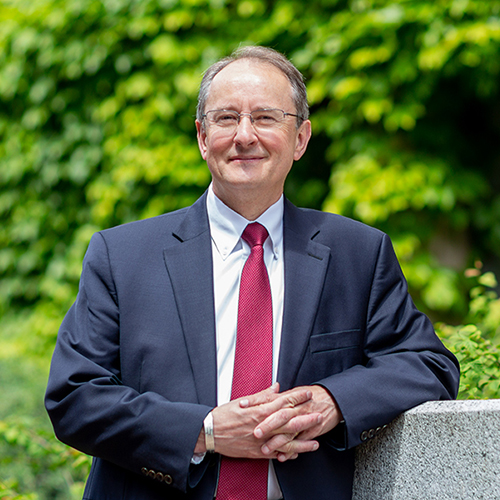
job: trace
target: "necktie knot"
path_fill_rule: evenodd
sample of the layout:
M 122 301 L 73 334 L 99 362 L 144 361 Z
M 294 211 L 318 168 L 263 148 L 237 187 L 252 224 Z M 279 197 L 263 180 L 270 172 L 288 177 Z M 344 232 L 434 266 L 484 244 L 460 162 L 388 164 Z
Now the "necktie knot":
M 250 246 L 252 248 L 257 245 L 262 246 L 267 238 L 268 234 L 266 228 L 259 223 L 255 222 L 247 225 L 242 235 L 242 239 L 246 241 Z

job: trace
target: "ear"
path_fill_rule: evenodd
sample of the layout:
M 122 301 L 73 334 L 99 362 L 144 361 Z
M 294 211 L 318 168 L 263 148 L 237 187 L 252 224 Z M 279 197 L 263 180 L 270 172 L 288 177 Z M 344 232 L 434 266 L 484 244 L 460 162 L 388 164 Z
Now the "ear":
M 311 124 L 310 120 L 305 120 L 301 125 L 298 130 L 297 134 L 296 145 L 293 157 L 295 161 L 299 160 L 302 157 L 306 150 L 312 133 Z
M 197 132 L 197 136 L 198 144 L 201 155 L 204 160 L 206 160 L 207 156 L 206 133 L 205 129 L 202 123 L 198 120 L 195 121 Z

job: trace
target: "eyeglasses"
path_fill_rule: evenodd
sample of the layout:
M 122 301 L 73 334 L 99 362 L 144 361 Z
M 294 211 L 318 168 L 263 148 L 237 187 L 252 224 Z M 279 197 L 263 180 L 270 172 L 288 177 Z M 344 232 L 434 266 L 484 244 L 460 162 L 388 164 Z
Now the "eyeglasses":
M 284 123 L 287 116 L 291 116 L 299 118 L 303 120 L 301 116 L 294 114 L 285 112 L 279 109 L 263 109 L 253 111 L 250 113 L 239 113 L 233 110 L 212 110 L 202 115 L 202 118 L 207 120 L 209 124 L 217 127 L 229 133 L 234 131 L 240 122 L 242 116 L 248 116 L 254 128 L 258 131 L 264 131 L 279 127 Z

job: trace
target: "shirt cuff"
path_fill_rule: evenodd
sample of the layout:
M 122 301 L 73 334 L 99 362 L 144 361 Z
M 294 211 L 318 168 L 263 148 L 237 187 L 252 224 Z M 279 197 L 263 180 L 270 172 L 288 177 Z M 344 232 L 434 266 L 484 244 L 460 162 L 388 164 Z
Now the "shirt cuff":
M 197 465 L 201 463 L 204 460 L 206 453 L 195 453 L 192 458 L 191 460 L 191 464 Z

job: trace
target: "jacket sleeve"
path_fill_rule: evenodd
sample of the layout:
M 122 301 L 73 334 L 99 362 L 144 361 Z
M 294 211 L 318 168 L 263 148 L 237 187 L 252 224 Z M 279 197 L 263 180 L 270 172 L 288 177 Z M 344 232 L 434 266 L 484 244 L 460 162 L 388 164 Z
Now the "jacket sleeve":
M 122 383 L 120 360 L 120 311 L 106 243 L 99 232 L 92 239 L 84 260 L 78 296 L 61 325 L 52 361 L 45 403 L 57 436 L 63 442 L 85 453 L 102 458 L 128 470 L 139 473 L 143 470 L 158 471 L 172 482 L 172 486 L 186 491 L 191 458 L 204 418 L 212 408 L 190 402 L 172 402 L 155 392 L 140 392 Z
M 329 434 L 330 444 L 339 450 L 351 448 L 372 437 L 400 413 L 429 400 L 443 400 L 456 398 L 459 380 L 459 366 L 457 360 L 444 346 L 436 335 L 429 319 L 415 307 L 408 291 L 406 282 L 388 237 L 384 235 L 381 240 L 372 278 L 367 307 L 365 331 L 363 343 L 363 363 L 357 364 L 337 374 L 317 382 L 331 392 L 341 409 L 345 422 Z

